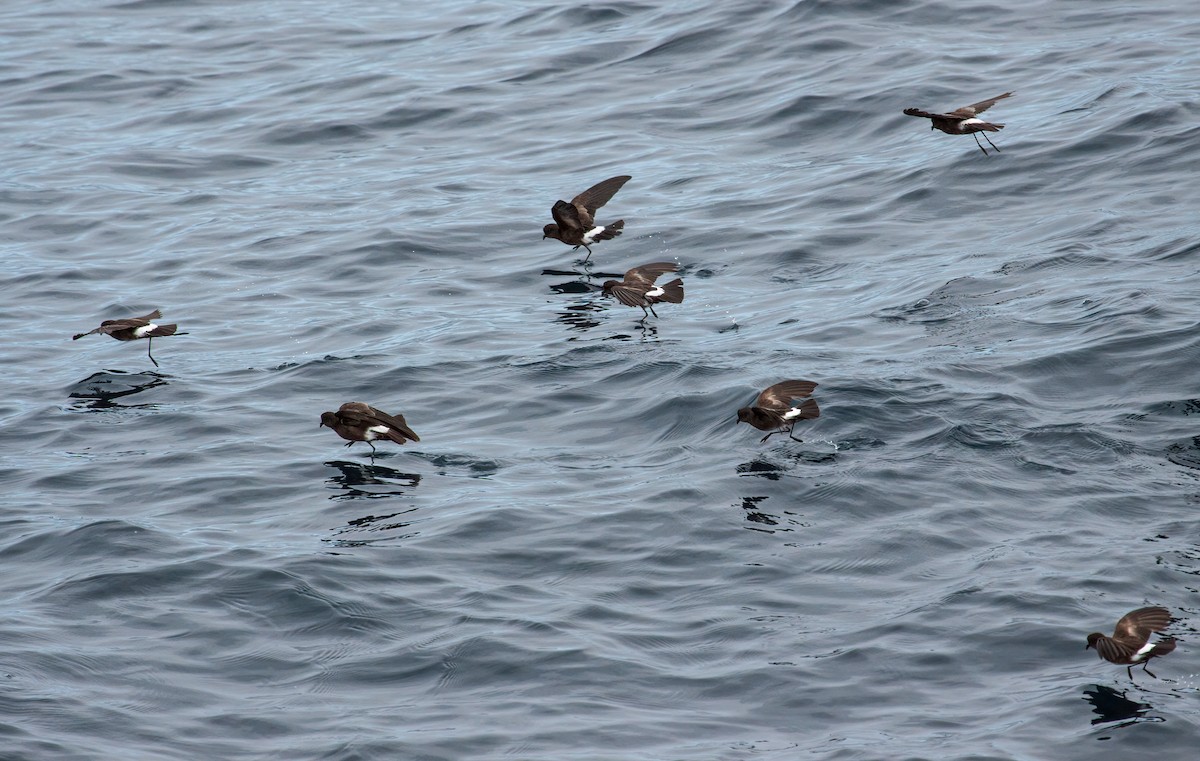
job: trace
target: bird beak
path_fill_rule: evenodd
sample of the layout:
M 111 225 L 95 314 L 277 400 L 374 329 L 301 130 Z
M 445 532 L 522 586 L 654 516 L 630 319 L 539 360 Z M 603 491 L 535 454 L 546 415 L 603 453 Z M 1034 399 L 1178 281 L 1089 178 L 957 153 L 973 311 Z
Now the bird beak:
M 543 234 L 542 240 L 544 240 L 549 236 L 544 235 Z

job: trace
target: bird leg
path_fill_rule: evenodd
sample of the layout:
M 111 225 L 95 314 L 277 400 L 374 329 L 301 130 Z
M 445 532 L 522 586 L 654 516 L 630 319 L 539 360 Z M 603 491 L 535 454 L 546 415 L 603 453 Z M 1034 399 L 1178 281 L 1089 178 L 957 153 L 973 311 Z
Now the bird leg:
M 148 356 L 151 360 L 155 367 L 160 367 L 156 360 L 153 358 L 151 353 L 152 337 L 148 339 L 148 353 L 147 351 Z
M 593 254 L 589 246 L 585 244 L 582 244 L 584 248 L 588 251 L 588 253 L 584 260 L 585 263 L 590 260 L 590 256 Z M 574 247 L 577 249 L 579 246 Z
M 658 317 L 656 313 L 653 309 L 653 305 L 649 303 L 648 307 L 650 311 L 650 313 L 654 315 L 656 318 Z
M 976 141 L 977 145 L 981 150 L 986 157 L 988 155 L 986 149 L 984 149 L 982 145 L 978 139 L 978 132 L 971 133 Z
M 1151 672 L 1149 672 L 1147 667 L 1149 659 L 1147 659 L 1143 664 L 1143 670 L 1153 678 L 1158 679 L 1156 675 Z
M 781 428 L 780 429 L 769 433 L 760 439 L 760 443 L 764 443 L 774 434 L 788 432 Z
M 997 152 L 1000 152 L 1000 150 L 990 139 L 985 132 L 983 135 L 985 139 Z

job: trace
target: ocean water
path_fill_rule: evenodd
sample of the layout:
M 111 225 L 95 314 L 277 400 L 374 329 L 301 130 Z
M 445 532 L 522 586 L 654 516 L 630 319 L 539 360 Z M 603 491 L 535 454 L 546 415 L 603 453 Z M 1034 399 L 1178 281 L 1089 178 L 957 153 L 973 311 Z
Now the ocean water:
M 2 294 L 0 759 L 147 759 L 1195 759 L 1200 715 L 1200 234 L 1196 198 L 1200 174 L 1200 19 L 1192 2 L 605 2 L 53 1 L 0 5 L 0 290 Z M 1084 648 L 1085 635 L 1148 603 L 1171 607 L 1179 649 L 1133 679 Z M 634 177 L 598 215 L 626 221 L 626 234 L 582 254 L 540 235 L 553 203 L 617 173 Z M 761 388 L 789 377 L 815 380 L 822 417 L 765 443 L 734 416 Z M 606 276 L 662 259 L 678 262 L 688 296 L 650 320 L 593 290 Z M 318 416 L 354 399 L 406 416 L 420 444 L 344 447 Z M 900 112 L 910 106 L 943 111 L 1011 90 L 986 116 L 1006 125 L 985 157 L 970 136 L 947 136 Z M 156 308 L 188 334 L 143 344 L 71 335 Z

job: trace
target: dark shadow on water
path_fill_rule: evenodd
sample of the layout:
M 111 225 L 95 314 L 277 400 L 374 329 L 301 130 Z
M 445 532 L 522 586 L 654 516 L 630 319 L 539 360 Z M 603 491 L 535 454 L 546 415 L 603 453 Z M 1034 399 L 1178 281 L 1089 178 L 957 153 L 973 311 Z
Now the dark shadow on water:
M 69 398 L 77 400 L 72 406 L 83 409 L 98 410 L 117 408 L 143 408 L 156 406 L 152 404 L 119 404 L 117 400 L 160 386 L 168 385 L 168 376 L 155 372 L 128 373 L 114 370 L 107 370 L 98 372 L 76 383 L 69 392 Z
M 1134 701 L 1127 698 L 1124 692 L 1119 692 L 1110 687 L 1094 684 L 1092 690 L 1084 690 L 1084 700 L 1092 705 L 1092 710 L 1098 717 L 1091 720 L 1091 725 L 1112 724 L 1114 729 L 1144 722 L 1164 722 L 1165 718 L 1148 716 L 1145 714 L 1153 708 L 1150 704 Z
M 566 324 L 571 330 L 585 331 L 600 325 L 600 321 L 594 318 L 594 314 L 603 310 L 604 306 L 593 301 L 574 302 L 566 307 L 567 311 L 558 313 L 556 319 L 560 322 Z
M 333 530 L 333 536 L 322 540 L 328 544 L 342 548 L 360 547 L 385 542 L 390 543 L 415 537 L 420 533 L 410 529 L 414 523 L 404 518 L 417 512 L 416 506 L 407 509 L 377 515 L 369 514 L 349 521 L 343 526 Z
M 767 496 L 758 495 L 754 496 L 742 496 L 740 506 L 743 510 L 746 523 L 745 529 L 771 534 L 794 531 L 798 528 L 808 527 L 810 524 L 803 522 L 799 513 L 785 509 L 779 514 L 771 513 L 764 509 L 763 505 L 771 497 Z

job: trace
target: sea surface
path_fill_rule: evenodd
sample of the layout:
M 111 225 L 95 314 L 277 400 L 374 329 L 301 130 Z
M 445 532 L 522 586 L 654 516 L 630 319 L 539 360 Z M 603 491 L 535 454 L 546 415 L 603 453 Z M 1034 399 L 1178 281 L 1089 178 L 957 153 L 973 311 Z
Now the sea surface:
M 1200 21 L 1195 1 L 879 0 L 680 2 L 48 0 L 0 5 L 0 739 L 0 760 L 538 760 L 921 759 L 1195 761 L 1200 742 Z M 1145 673 L 1100 661 L 1084 639 L 1141 605 L 1169 606 L 1180 647 Z M 625 234 L 586 253 L 540 237 L 553 203 L 619 173 L 633 177 L 597 217 L 626 220 Z M 785 379 L 812 379 L 822 416 L 767 441 L 735 417 L 764 387 Z M 677 262 L 688 295 L 649 318 L 596 292 L 606 277 L 655 260 Z M 421 442 L 348 448 L 318 417 L 350 400 L 405 415 Z M 971 137 L 938 133 L 903 108 L 946 111 L 1008 91 L 985 117 L 1005 125 L 985 157 Z M 183 335 L 135 343 L 71 335 L 157 308 Z

